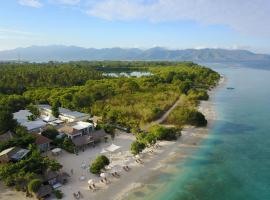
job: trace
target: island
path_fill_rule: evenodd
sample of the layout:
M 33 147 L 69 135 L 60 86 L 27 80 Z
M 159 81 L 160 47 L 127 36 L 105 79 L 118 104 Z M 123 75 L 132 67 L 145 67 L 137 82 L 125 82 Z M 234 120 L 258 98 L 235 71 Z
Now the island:
M 208 100 L 209 96 L 208 92 L 218 84 L 221 76 L 215 71 L 191 62 L 95 61 L 76 61 L 64 63 L 55 62 L 41 63 L 23 63 L 9 62 L 0 64 L 0 175 L 1 185 L 5 185 L 5 193 L 9 193 L 9 189 L 19 191 L 15 194 L 21 197 L 41 199 L 51 196 L 60 199 L 72 199 L 89 198 L 102 199 L 104 194 L 108 195 L 119 190 L 114 182 L 118 182 L 118 187 L 131 186 L 132 178 L 136 178 L 137 174 L 135 169 L 148 166 L 169 154 L 174 141 L 181 137 L 184 128 L 188 125 L 192 127 L 205 127 L 208 122 L 203 113 L 198 110 L 199 102 Z

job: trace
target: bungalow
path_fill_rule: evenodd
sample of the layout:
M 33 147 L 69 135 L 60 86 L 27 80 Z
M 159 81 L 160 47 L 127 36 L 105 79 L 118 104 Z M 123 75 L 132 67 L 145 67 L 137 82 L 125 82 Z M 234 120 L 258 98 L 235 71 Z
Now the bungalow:
M 16 147 L 13 147 L 9 148 L 0 152 L 0 164 L 7 163 L 12 161 L 15 162 L 19 161 L 25 157 L 29 152 L 29 150 Z
M 75 125 L 71 126 L 70 125 L 66 125 L 59 129 L 57 130 L 61 133 L 63 133 L 67 135 L 69 139 L 70 138 L 73 139 L 74 138 L 89 134 L 93 129 L 93 124 L 91 123 L 79 121 Z
M 0 140 L 1 142 L 5 142 L 10 140 L 15 137 L 15 134 L 13 132 L 9 131 L 1 135 L 0 136 Z
M 97 142 L 101 141 L 102 139 L 106 137 L 107 134 L 106 133 L 103 129 L 99 129 L 101 130 L 94 131 L 89 133 L 89 134 L 81 136 L 82 137 L 77 137 L 72 139 L 72 143 L 73 142 L 77 149 L 83 148 L 89 145 L 89 144 L 93 144 L 93 145 Z
M 87 120 L 90 118 L 90 115 L 88 114 L 75 111 L 72 111 L 68 109 L 59 107 L 59 117 L 57 117 L 61 120 L 68 122 L 86 121 Z M 42 115 L 49 116 L 53 115 L 52 114 L 52 110 L 50 105 L 44 104 L 42 104 L 38 106 Z
M 40 134 L 34 133 L 31 134 L 36 138 L 35 143 L 38 147 L 41 152 L 46 152 L 50 150 L 50 143 L 53 141 L 48 138 Z
M 23 126 L 28 130 L 26 131 L 33 132 L 40 132 L 41 130 L 42 129 L 48 124 L 46 123 L 41 120 L 36 120 L 34 121 L 27 121 L 23 123 L 21 123 L 21 126 Z
M 37 200 L 38 199 L 44 199 L 48 197 L 52 194 L 53 190 L 51 186 L 49 185 L 41 185 L 37 192 L 35 193 L 34 194 Z
M 69 177 L 71 176 L 65 172 L 63 172 L 53 171 L 49 169 L 47 169 L 43 174 L 43 183 L 46 183 L 50 185 L 55 189 L 55 188 L 59 187 L 67 182 Z

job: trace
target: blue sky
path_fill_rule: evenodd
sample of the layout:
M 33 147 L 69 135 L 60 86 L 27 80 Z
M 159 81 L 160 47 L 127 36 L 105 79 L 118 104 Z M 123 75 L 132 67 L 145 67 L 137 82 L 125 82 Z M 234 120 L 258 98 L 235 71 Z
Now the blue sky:
M 20 47 L 25 47 L 33 45 L 45 45 L 58 44 L 100 48 L 108 47 L 143 48 L 148 48 L 160 46 L 172 49 L 199 48 L 214 48 L 245 49 L 263 53 L 270 53 L 270 1 L 266 0 L 7 0 L 0 2 L 0 50 L 10 49 Z

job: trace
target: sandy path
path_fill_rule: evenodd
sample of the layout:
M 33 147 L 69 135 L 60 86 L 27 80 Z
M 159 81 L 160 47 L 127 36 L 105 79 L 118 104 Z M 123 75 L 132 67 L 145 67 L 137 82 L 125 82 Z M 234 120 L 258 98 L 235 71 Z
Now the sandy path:
M 179 97 L 179 99 L 171 106 L 169 110 L 168 110 L 158 119 L 157 120 L 150 123 L 146 125 L 145 126 L 143 129 L 146 130 L 150 128 L 152 126 L 156 124 L 160 124 L 164 122 L 165 120 L 174 109 L 179 105 L 181 101 L 181 97 Z

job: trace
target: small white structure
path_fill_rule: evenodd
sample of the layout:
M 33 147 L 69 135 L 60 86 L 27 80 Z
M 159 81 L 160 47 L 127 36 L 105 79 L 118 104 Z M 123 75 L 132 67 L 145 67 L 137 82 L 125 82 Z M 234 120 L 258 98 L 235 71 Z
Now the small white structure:
M 105 149 L 108 151 L 113 152 L 121 148 L 121 147 L 114 144 L 112 144 L 107 148 Z
M 90 117 L 90 115 L 88 114 L 75 111 L 72 111 L 68 109 L 59 107 L 59 119 L 64 121 L 69 122 L 85 121 L 89 119 Z M 40 104 L 42 105 L 38 105 L 39 108 L 42 115 L 51 116 L 52 114 L 52 110 L 50 105 L 44 104 Z
M 46 122 L 49 123 L 47 122 L 52 122 L 57 120 L 58 119 L 51 115 L 41 115 L 41 119 Z

